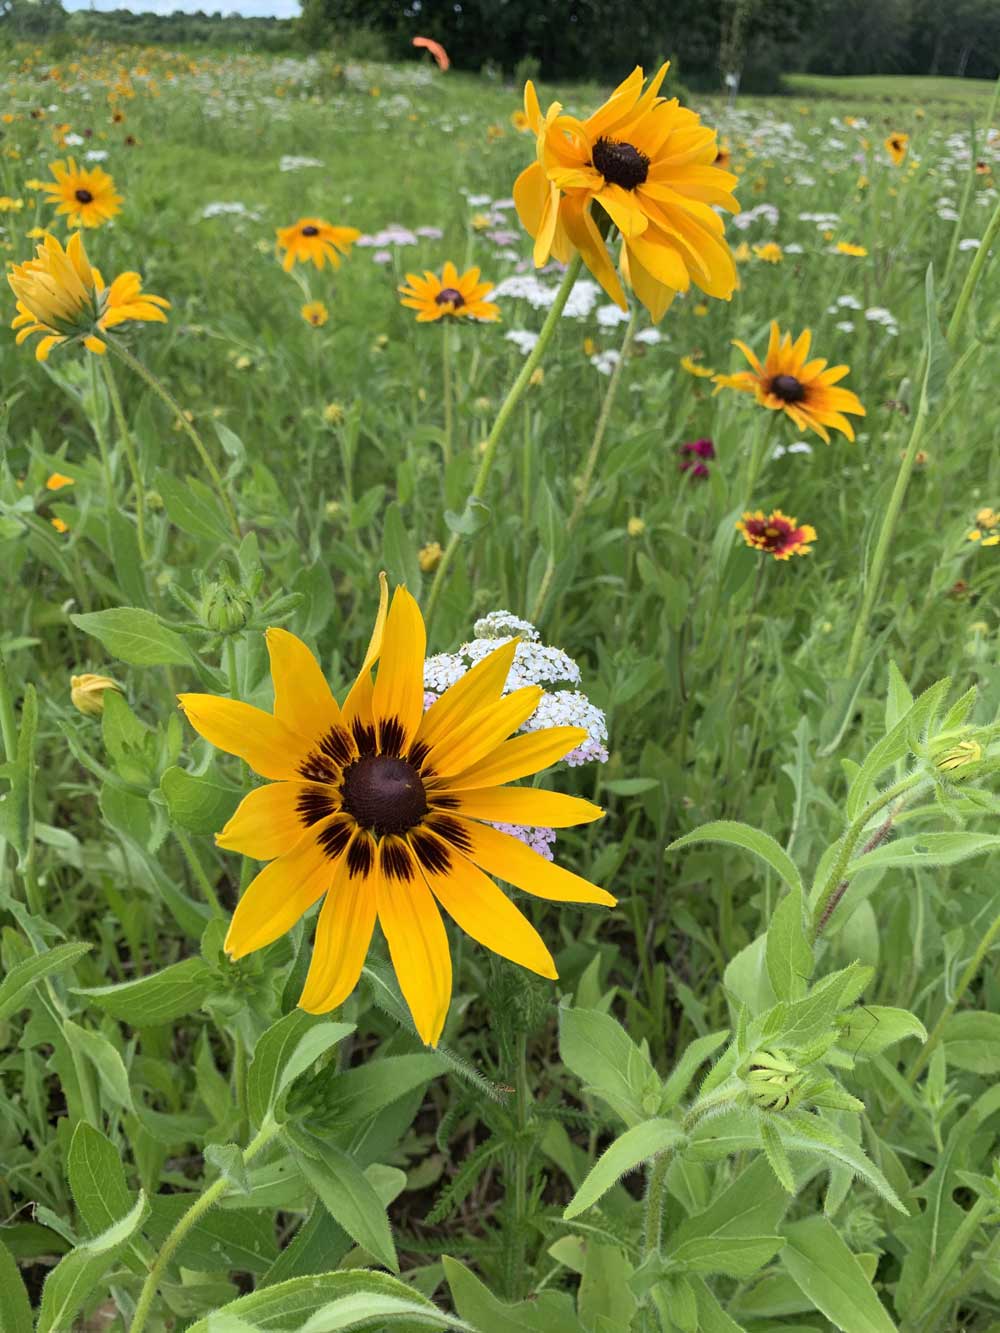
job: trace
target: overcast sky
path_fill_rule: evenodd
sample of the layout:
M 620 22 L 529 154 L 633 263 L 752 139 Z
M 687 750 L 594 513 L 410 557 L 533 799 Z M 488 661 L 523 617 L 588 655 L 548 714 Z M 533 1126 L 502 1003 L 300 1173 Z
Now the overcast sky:
M 136 12 L 150 12 L 168 14 L 178 11 L 194 12 L 200 9 L 207 13 L 238 13 L 248 16 L 296 17 L 300 11 L 298 0 L 131 0 L 128 4 L 121 0 L 62 0 L 67 10 L 91 9 L 108 10 L 124 8 Z

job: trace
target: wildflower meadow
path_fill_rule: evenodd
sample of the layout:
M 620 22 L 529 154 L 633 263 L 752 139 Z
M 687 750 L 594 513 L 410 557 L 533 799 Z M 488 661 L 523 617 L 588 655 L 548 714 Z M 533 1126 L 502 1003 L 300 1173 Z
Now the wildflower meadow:
M 0 363 L 0 1332 L 319 1333 L 353 1329 L 492 1333 L 996 1333 L 1000 1328 L 1000 399 L 997 386 L 1000 116 L 987 80 L 797 80 L 787 96 L 690 95 L 658 52 L 642 50 L 605 85 L 451 70 L 444 45 L 421 36 L 409 61 L 21 41 L 0 47 L 0 239 L 7 276 Z

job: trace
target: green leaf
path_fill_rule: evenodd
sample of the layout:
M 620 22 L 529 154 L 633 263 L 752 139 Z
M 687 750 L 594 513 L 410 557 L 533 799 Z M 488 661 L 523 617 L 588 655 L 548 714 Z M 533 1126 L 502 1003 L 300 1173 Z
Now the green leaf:
M 658 1112 L 662 1093 L 660 1079 L 649 1060 L 615 1019 L 598 1010 L 562 1007 L 559 1016 L 559 1046 L 562 1062 L 585 1084 L 585 1091 L 606 1101 L 627 1124 L 634 1125 Z
M 588 1329 L 601 1328 L 601 1320 L 614 1321 L 613 1328 L 629 1329 L 638 1304 L 629 1283 L 633 1273 L 633 1266 L 621 1247 L 590 1238 L 585 1247 L 583 1268 L 578 1297 L 578 1310 L 581 1320 Z
M 128 1187 L 120 1153 L 103 1133 L 84 1120 L 77 1124 L 71 1141 L 68 1156 L 68 1172 L 70 1186 L 76 1206 L 91 1235 L 98 1235 L 117 1223 L 133 1207 L 133 1197 Z
M 874 746 L 862 764 L 849 790 L 846 807 L 848 821 L 856 819 L 869 799 L 872 786 L 883 771 L 905 757 L 910 751 L 914 737 L 923 730 L 937 710 L 950 685 L 950 680 L 946 678 L 937 682 L 924 691 L 896 722 L 885 737 Z
M 672 1120 L 653 1119 L 634 1126 L 612 1143 L 595 1164 L 563 1214 L 564 1220 L 571 1220 L 594 1204 L 625 1174 L 647 1160 L 672 1147 L 684 1137 L 680 1129 Z
M 802 890 L 791 890 L 779 903 L 773 914 L 767 933 L 766 966 L 774 993 L 779 1000 L 795 1000 L 804 996 L 813 968 L 813 951 L 807 939 L 804 927 Z
M 842 1022 L 841 1034 L 837 1043 L 855 1059 L 869 1058 L 880 1053 L 889 1046 L 909 1037 L 917 1037 L 922 1043 L 928 1039 L 926 1029 L 917 1017 L 908 1011 L 893 1007 L 873 1005 L 864 1005 L 852 1010 Z
M 221 830 L 233 813 L 245 793 L 238 788 L 220 780 L 211 773 L 196 776 L 174 765 L 165 771 L 160 780 L 160 790 L 165 800 L 171 821 L 188 831 L 198 834 L 212 834 Z
M 1000 1014 L 971 1010 L 952 1014 L 944 1025 L 942 1036 L 948 1064 L 955 1068 L 986 1076 L 1000 1075 Z
M 361 1169 L 349 1155 L 328 1142 L 322 1144 L 322 1156 L 296 1151 L 294 1155 L 304 1178 L 315 1191 L 332 1217 L 358 1244 L 387 1268 L 398 1273 L 398 1260 L 385 1208 L 379 1197 Z M 297 1135 L 294 1141 L 298 1148 L 300 1141 Z
M 736 1323 L 723 1309 L 705 1282 L 699 1278 L 693 1277 L 689 1279 L 696 1298 L 699 1333 L 744 1333 L 742 1326 Z
M 766 862 L 791 889 L 801 891 L 803 887 L 800 874 L 794 863 L 777 841 L 767 833 L 737 821 L 721 820 L 707 823 L 675 840 L 666 847 L 667 852 L 699 842 L 721 843 L 740 847 L 751 852 Z
M 204 1151 L 204 1160 L 217 1169 L 220 1175 L 227 1179 L 235 1191 L 248 1197 L 252 1191 L 242 1148 L 234 1143 L 227 1144 L 208 1144 Z
M 725 1029 L 696 1038 L 688 1044 L 673 1070 L 664 1083 L 660 1109 L 664 1111 L 673 1109 L 685 1095 L 697 1070 L 704 1061 L 710 1058 L 729 1037 L 729 1030 Z
M 793 1171 L 779 1132 L 771 1121 L 762 1119 L 760 1125 L 762 1146 L 768 1163 L 776 1179 L 789 1195 L 795 1195 L 797 1187 Z M 853 1172 L 850 1177 L 853 1181 Z
M 565 1293 L 542 1291 L 529 1300 L 510 1305 L 503 1303 L 465 1266 L 446 1254 L 442 1259 L 445 1275 L 455 1307 L 459 1315 L 470 1322 L 479 1333 L 586 1333 L 574 1311 L 571 1298 Z
M 427 1053 L 399 1056 L 389 1056 L 338 1072 L 324 1091 L 323 1112 L 325 1121 L 332 1126 L 355 1125 L 381 1112 L 388 1106 L 447 1070 L 447 1061 L 438 1054 Z
M 405 583 L 414 596 L 419 596 L 422 579 L 415 545 L 407 532 L 401 508 L 398 502 L 392 501 L 386 508 L 383 518 L 382 547 L 384 561 L 390 576 L 396 583 Z
M 748 1278 L 765 1266 L 786 1243 L 781 1235 L 730 1237 L 721 1242 L 706 1238 L 692 1239 L 671 1250 L 671 1259 L 685 1270 L 704 1274 L 721 1273 L 740 1279 Z
M 437 1313 L 432 1303 L 406 1284 L 386 1274 L 357 1270 L 346 1270 L 296 1278 L 264 1288 L 239 1298 L 191 1326 L 186 1333 L 215 1333 L 216 1327 L 228 1328 L 234 1326 L 214 1324 L 218 1316 L 240 1320 L 260 1333 L 285 1333 L 290 1329 L 299 1330 L 303 1322 L 331 1303 L 349 1296 L 369 1295 L 373 1297 L 390 1296 L 424 1305 L 429 1312 Z
M 149 1204 L 141 1191 L 135 1205 L 124 1217 L 95 1238 L 76 1247 L 63 1257 L 45 1280 L 37 1325 L 37 1333 L 65 1333 L 73 1327 L 75 1318 L 87 1301 L 92 1299 L 101 1280 L 141 1226 L 149 1211 Z
M 947 378 L 951 359 L 949 347 L 942 332 L 938 317 L 933 264 L 929 262 L 925 275 L 925 372 L 921 389 L 920 414 L 926 414 L 942 395 Z
M 271 1026 L 258 1040 L 248 1075 L 247 1089 L 249 1111 L 258 1127 L 269 1113 L 275 1113 L 281 1098 L 292 1082 L 326 1051 L 354 1031 L 354 1025 L 319 1020 L 297 1008 Z
M 814 1216 L 784 1227 L 787 1245 L 781 1252 L 781 1262 L 800 1290 L 826 1318 L 844 1333 L 896 1333 L 895 1326 L 874 1290 L 857 1258 L 848 1248 L 833 1225 L 826 1218 Z
M 0 986 L 0 1022 L 28 1004 L 32 988 L 41 978 L 66 970 L 93 947 L 90 943 L 75 942 L 59 945 L 34 957 L 26 959 L 10 968 Z
M 197 956 L 182 961 L 144 978 L 119 984 L 93 988 L 74 988 L 74 992 L 82 996 L 113 1017 L 136 1028 L 167 1024 L 187 1014 L 196 1012 L 215 984 L 213 973 L 203 960 Z
M 212 491 L 196 477 L 188 476 L 182 480 L 163 467 L 156 471 L 156 489 L 162 497 L 167 515 L 176 527 L 192 536 L 218 544 L 231 544 L 232 534 Z
M 244 1271 L 262 1275 L 275 1262 L 278 1252 L 274 1231 L 273 1213 L 261 1209 L 243 1208 L 238 1211 L 216 1208 L 204 1215 L 185 1235 L 173 1258 L 176 1265 L 205 1272 L 217 1272 L 222 1269 Z M 161 1246 L 170 1232 L 188 1210 L 197 1196 L 191 1193 L 155 1195 L 145 1230 L 153 1246 Z
M 163 625 L 154 613 L 134 607 L 121 607 L 98 612 L 74 614 L 70 616 L 71 622 L 85 633 L 97 639 L 112 657 L 136 666 L 167 665 L 190 665 L 193 655 L 186 641 L 174 631 Z
M 34 1323 L 28 1294 L 15 1259 L 7 1248 L 0 1242 L 0 1333 L 33 1333 Z
M 770 1171 L 765 1160 L 758 1155 L 706 1208 L 681 1222 L 672 1232 L 666 1246 L 666 1257 L 672 1258 L 676 1248 L 695 1240 L 710 1241 L 721 1248 L 731 1239 L 775 1233 L 788 1206 L 787 1196 Z
M 883 1174 L 865 1154 L 861 1148 L 828 1121 L 804 1112 L 794 1112 L 790 1114 L 779 1113 L 774 1115 L 771 1121 L 779 1135 L 786 1150 L 814 1154 L 846 1167 L 864 1179 L 879 1194 L 898 1211 L 908 1216 L 908 1212 Z
M 447 508 L 444 515 L 446 524 L 452 533 L 462 536 L 474 536 L 488 523 L 490 516 L 490 509 L 482 500 L 470 494 L 461 515 Z
M 931 832 L 924 834 L 899 838 L 855 859 L 849 863 L 845 877 L 852 876 L 861 871 L 892 866 L 925 867 L 956 864 L 971 858 L 997 849 L 1000 845 L 1000 835 L 974 832 Z
M 129 1076 L 121 1056 L 108 1039 L 99 1033 L 85 1029 L 66 1018 L 63 1023 L 65 1038 L 76 1046 L 83 1055 L 96 1069 L 101 1086 L 111 1103 L 125 1110 L 134 1112 Z
M 374 1327 L 370 1322 L 378 1319 L 378 1329 L 389 1328 L 400 1325 L 411 1331 L 415 1324 L 422 1328 L 453 1329 L 476 1333 L 469 1324 L 429 1307 L 412 1292 L 405 1297 L 388 1293 L 356 1293 L 342 1297 L 319 1310 L 299 1329 L 297 1333 L 337 1333 L 341 1330 L 358 1329 L 363 1325 Z

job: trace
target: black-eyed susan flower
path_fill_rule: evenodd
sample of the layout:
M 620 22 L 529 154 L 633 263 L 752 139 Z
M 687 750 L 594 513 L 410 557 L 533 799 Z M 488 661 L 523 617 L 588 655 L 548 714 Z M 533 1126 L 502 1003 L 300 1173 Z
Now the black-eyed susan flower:
M 92 352 L 103 353 L 106 347 L 99 334 L 128 321 L 150 321 L 165 322 L 169 301 L 142 291 L 140 275 L 133 272 L 122 273 L 107 288 L 99 271 L 90 265 L 78 231 L 70 239 L 65 250 L 56 238 L 48 235 L 36 251 L 36 258 L 14 266 L 7 279 L 17 298 L 17 313 L 10 327 L 17 330 L 17 344 L 36 333 L 44 334 L 36 349 L 36 360 L 45 361 L 54 345 L 80 340 Z
M 300 310 L 301 317 L 314 328 L 321 327 L 327 323 L 329 316 L 329 312 L 325 304 L 321 301 L 316 300 L 303 304 Z
M 734 343 L 752 365 L 752 370 L 715 376 L 716 392 L 728 388 L 754 393 L 759 404 L 771 410 L 785 412 L 800 429 L 811 429 L 829 443 L 828 427 L 838 430 L 850 440 L 855 438 L 853 427 L 845 414 L 865 416 L 866 412 L 856 394 L 837 385 L 850 371 L 847 365 L 829 367 L 825 359 L 808 360 L 812 333 L 805 329 L 793 343 L 791 332 L 782 335 L 776 321 L 771 322 L 768 350 L 763 365 L 748 345 L 736 339 Z
M 625 309 L 623 278 L 656 321 L 660 319 L 678 291 L 686 291 L 693 282 L 707 294 L 729 300 L 736 286 L 735 270 L 717 208 L 739 211 L 732 191 L 738 179 L 715 165 L 719 149 L 715 132 L 702 124 L 697 114 L 657 94 L 669 65 L 664 64 L 643 91 L 643 71 L 639 66 L 586 121 L 563 114 L 560 103 L 552 103 L 543 117 L 532 82 L 525 87 L 525 112 L 536 135 L 537 160 L 522 172 L 513 189 L 520 220 L 535 241 L 534 262 L 540 268 L 552 256 L 565 263 L 577 251 L 610 298 Z M 604 239 L 612 222 L 622 236 L 621 280 L 608 252 Z
M 313 655 L 299 639 L 281 628 L 266 633 L 276 697 L 273 714 L 234 700 L 196 694 L 179 696 L 188 720 L 207 741 L 247 762 L 270 783 L 249 793 L 217 839 L 220 846 L 271 863 L 257 875 L 239 901 L 224 946 L 234 960 L 266 946 L 289 930 L 321 898 L 311 962 L 298 1005 L 309 1012 L 327 1012 L 342 1003 L 357 984 L 377 919 L 417 1030 L 425 1043 L 437 1044 L 450 1003 L 452 966 L 439 903 L 463 930 L 488 948 L 543 976 L 556 977 L 552 956 L 534 928 L 490 878 L 492 874 L 542 899 L 614 905 L 611 895 L 539 855 L 492 824 L 563 827 L 600 818 L 601 809 L 584 800 L 536 788 L 505 786 L 561 759 L 585 738 L 583 728 L 558 726 L 510 738 L 536 710 L 545 693 L 539 685 L 503 693 L 518 641 L 505 642 L 424 709 L 425 628 L 419 608 L 405 588 L 397 589 L 388 612 L 384 577 L 379 612 L 362 668 L 342 707 L 335 700 Z
M 807 524 L 799 526 L 796 519 L 776 510 L 767 515 L 759 509 L 755 512 L 745 512 L 736 525 L 748 546 L 765 552 L 778 560 L 787 560 L 793 555 L 805 555 L 810 553 L 810 543 L 816 542 L 817 536 L 815 529 Z
M 295 264 L 312 262 L 317 269 L 322 269 L 327 262 L 336 270 L 341 264 L 340 256 L 349 254 L 351 246 L 362 235 L 358 229 L 351 227 L 336 227 L 319 218 L 301 218 L 291 226 L 277 229 L 277 245 L 285 254 L 282 265 L 285 271 L 289 273 Z
M 884 146 L 894 166 L 900 166 L 906 157 L 909 145 L 909 135 L 903 132 L 893 132 L 884 141 Z
M 53 162 L 49 168 L 55 178 L 55 182 L 42 182 L 42 188 L 48 196 L 47 202 L 56 205 L 56 213 L 67 217 L 67 226 L 91 228 L 101 226 L 119 213 L 123 197 L 116 192 L 113 178 L 99 166 L 88 169 L 78 166 L 73 158 Z
M 500 317 L 499 306 L 485 299 L 493 289 L 493 283 L 480 281 L 480 270 L 476 266 L 460 275 L 452 261 L 444 263 L 441 278 L 429 271 L 425 271 L 423 278 L 411 273 L 406 274 L 408 284 L 399 286 L 402 305 L 417 311 L 417 322 L 431 322 L 447 317 L 476 319 L 482 321 L 497 321 Z

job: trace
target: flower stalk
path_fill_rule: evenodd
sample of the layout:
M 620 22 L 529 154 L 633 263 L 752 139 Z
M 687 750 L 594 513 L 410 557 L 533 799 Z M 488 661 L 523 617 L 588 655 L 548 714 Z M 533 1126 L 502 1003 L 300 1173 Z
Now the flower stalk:
M 569 265 L 539 335 L 539 339 L 508 392 L 499 410 L 487 440 L 469 498 L 471 502 L 481 500 L 486 488 L 499 445 L 509 420 L 542 358 L 558 323 L 581 268 L 582 258 L 577 254 Z M 426 612 L 426 623 L 430 627 L 442 592 L 447 574 L 461 539 L 459 533 L 453 532 L 444 550 L 429 593 Z

